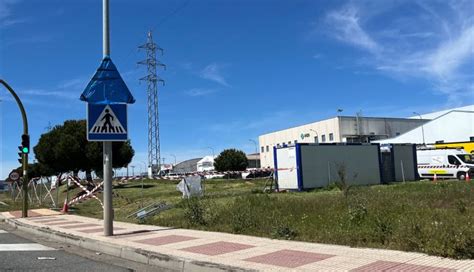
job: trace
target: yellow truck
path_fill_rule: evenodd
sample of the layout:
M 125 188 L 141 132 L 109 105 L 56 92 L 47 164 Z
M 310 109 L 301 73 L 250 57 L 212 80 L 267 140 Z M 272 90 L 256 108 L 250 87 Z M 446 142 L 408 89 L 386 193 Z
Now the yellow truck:
M 453 142 L 441 143 L 437 143 L 434 145 L 436 149 L 445 149 L 449 148 L 450 149 L 464 149 L 467 153 L 474 154 L 474 141 L 470 141 L 468 142 Z

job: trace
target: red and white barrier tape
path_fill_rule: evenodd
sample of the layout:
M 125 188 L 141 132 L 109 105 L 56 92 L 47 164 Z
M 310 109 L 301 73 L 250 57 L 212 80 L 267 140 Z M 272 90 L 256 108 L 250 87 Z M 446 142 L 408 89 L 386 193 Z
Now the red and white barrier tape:
M 457 165 L 459 166 L 453 165 L 418 165 L 418 168 L 467 168 L 467 166 L 463 166 Z
M 82 195 L 69 201 L 68 205 L 70 206 L 78 202 L 78 201 L 87 197 L 91 197 L 98 200 L 103 209 L 103 205 L 102 201 L 93 194 L 96 191 L 102 186 L 103 182 L 103 180 L 100 184 L 93 188 L 94 189 L 90 191 L 85 187 L 82 184 L 81 185 L 79 180 L 75 180 L 77 179 L 76 177 L 68 176 L 67 180 L 71 180 L 85 192 L 87 193 L 84 195 Z
M 215 171 L 203 172 L 195 172 L 182 174 L 178 174 L 178 175 L 173 177 L 165 176 L 160 177 L 156 176 L 155 175 L 152 179 L 158 180 L 161 179 L 169 180 L 176 179 L 180 179 L 189 176 L 202 176 L 217 175 L 236 174 L 240 174 L 247 173 L 251 174 L 258 173 L 268 173 L 270 176 L 274 171 L 275 170 L 271 168 L 267 168 L 265 169 L 252 170 L 236 171 L 229 171 L 219 172 Z M 146 177 L 135 176 L 133 177 L 125 177 L 117 178 L 116 180 L 121 182 L 126 181 L 146 179 L 149 179 Z M 277 170 L 281 171 L 288 170 L 292 171 L 296 168 L 282 168 Z

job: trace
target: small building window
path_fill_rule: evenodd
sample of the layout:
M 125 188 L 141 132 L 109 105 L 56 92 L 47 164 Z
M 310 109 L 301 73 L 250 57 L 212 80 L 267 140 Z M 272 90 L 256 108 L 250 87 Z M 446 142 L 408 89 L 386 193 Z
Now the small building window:
M 267 144 L 266 148 L 266 152 L 269 152 L 269 146 Z
M 395 135 L 398 136 L 401 134 L 400 132 L 396 132 Z
M 332 141 L 330 142 L 334 141 L 334 138 L 333 133 L 330 133 L 329 136 L 329 141 Z
M 261 153 L 264 153 L 265 151 L 264 146 L 261 146 Z
M 323 143 L 326 142 L 326 135 L 323 134 L 321 137 L 321 140 Z
M 314 142 L 317 143 L 319 142 L 318 136 L 315 136 L 314 138 Z

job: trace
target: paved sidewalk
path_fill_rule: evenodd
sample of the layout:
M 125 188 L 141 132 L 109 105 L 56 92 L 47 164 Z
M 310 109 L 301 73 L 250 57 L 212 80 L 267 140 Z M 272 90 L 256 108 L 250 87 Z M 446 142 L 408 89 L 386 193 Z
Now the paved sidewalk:
M 73 215 L 64 215 L 44 209 L 30 211 L 29 218 L 19 218 L 21 212 L 7 212 L 0 214 L 8 222 L 26 229 L 32 229 L 50 237 L 56 236 L 84 247 L 135 261 L 152 264 L 178 271 L 241 270 L 282 271 L 436 271 L 474 271 L 474 260 L 455 260 L 430 256 L 423 254 L 389 250 L 354 248 L 343 246 L 280 240 L 222 233 L 160 227 L 119 222 L 114 222 L 114 237 L 103 237 L 102 220 Z

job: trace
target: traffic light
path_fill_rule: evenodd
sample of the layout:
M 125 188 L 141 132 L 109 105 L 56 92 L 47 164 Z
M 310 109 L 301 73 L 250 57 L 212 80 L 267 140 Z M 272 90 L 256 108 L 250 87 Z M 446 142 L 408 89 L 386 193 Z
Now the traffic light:
M 29 153 L 30 145 L 30 140 L 29 135 L 25 134 L 23 134 L 22 137 L 22 141 L 20 146 L 18 146 L 18 148 L 20 152 L 18 152 L 19 158 L 18 160 L 21 165 L 23 162 L 23 155 Z
M 23 159 L 22 159 L 23 157 L 22 146 L 18 146 L 18 148 L 20 152 L 18 152 L 19 157 L 18 161 L 21 165 L 23 163 Z
M 24 154 L 28 154 L 30 149 L 30 140 L 29 135 L 25 134 L 23 134 L 22 137 L 22 147 L 21 152 Z

